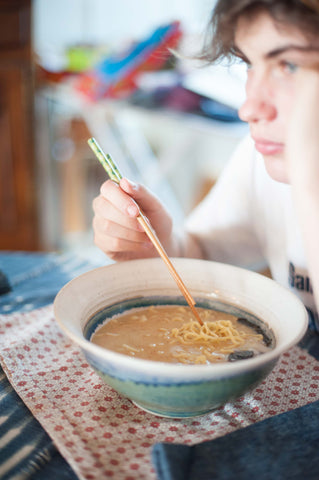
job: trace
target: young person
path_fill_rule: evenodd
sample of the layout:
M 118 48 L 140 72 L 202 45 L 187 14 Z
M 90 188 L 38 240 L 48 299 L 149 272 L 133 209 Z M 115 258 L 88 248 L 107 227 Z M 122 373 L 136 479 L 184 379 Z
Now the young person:
M 319 320 L 317 312 L 319 304 L 319 256 L 317 249 L 319 242 L 319 142 L 317 133 L 319 122 L 319 0 L 218 0 L 210 24 L 210 36 L 204 47 L 202 57 L 211 62 L 223 57 L 238 58 L 247 64 L 246 100 L 239 111 L 240 118 L 249 124 L 250 134 L 237 148 L 217 183 L 201 204 L 194 210 L 186 221 L 184 233 L 175 232 L 171 218 L 162 205 L 144 186 L 135 184 L 123 178 L 119 186 L 109 180 L 103 184 L 99 196 L 93 201 L 95 242 L 112 260 L 119 261 L 156 256 L 157 254 L 136 219 L 138 212 L 137 203 L 148 217 L 169 255 L 209 259 L 251 268 L 263 259 L 267 261 L 274 279 L 283 285 L 290 288 L 301 298 L 309 312 L 310 328 L 319 331 Z

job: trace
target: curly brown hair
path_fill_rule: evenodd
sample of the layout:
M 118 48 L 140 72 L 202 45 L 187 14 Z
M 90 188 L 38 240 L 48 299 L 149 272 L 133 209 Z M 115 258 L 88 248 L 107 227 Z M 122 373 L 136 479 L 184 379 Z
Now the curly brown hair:
M 301 30 L 304 34 L 310 38 L 318 37 L 319 33 L 319 0 L 218 0 L 213 10 L 211 18 L 209 22 L 204 44 L 203 48 L 199 56 L 199 58 L 207 62 L 212 63 L 224 58 L 232 59 L 237 56 L 236 48 L 234 41 L 236 26 L 239 18 L 243 16 L 253 19 L 256 14 L 262 11 L 267 12 L 274 20 L 278 26 L 283 25 L 289 25 L 294 26 Z

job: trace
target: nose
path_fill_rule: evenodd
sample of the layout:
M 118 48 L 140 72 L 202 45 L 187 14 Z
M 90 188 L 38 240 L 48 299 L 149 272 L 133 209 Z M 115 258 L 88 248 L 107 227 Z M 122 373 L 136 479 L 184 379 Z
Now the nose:
M 265 79 L 257 77 L 250 72 L 247 79 L 246 88 L 246 99 L 240 108 L 238 113 L 240 118 L 244 121 L 250 123 L 261 121 L 270 121 L 275 119 L 277 115 L 276 107 L 270 90 Z

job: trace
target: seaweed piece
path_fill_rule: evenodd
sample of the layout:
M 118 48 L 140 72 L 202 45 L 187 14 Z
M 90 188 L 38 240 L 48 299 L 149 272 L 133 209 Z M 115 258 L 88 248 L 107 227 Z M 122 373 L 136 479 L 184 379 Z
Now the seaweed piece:
M 252 329 L 258 334 L 262 335 L 263 337 L 263 341 L 266 346 L 269 347 L 273 345 L 273 338 L 267 333 L 265 331 L 261 326 L 254 323 L 243 317 L 239 317 L 238 319 L 237 317 L 237 321 L 246 326 Z
M 235 350 L 235 351 L 228 355 L 228 361 L 232 362 L 246 359 L 251 358 L 254 356 L 254 352 L 251 350 Z

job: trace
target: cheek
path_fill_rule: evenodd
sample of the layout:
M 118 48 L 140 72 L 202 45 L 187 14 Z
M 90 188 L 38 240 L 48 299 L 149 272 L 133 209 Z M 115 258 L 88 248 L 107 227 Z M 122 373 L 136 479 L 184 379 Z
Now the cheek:
M 277 126 L 281 133 L 282 141 L 284 141 L 286 135 L 287 127 L 291 114 L 292 110 L 294 95 L 294 90 L 293 86 L 286 86 L 286 87 L 280 90 L 280 94 L 276 96 L 278 97 L 276 102 L 277 106 Z

